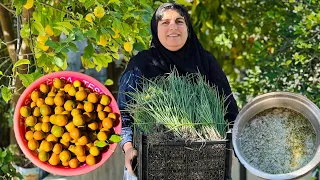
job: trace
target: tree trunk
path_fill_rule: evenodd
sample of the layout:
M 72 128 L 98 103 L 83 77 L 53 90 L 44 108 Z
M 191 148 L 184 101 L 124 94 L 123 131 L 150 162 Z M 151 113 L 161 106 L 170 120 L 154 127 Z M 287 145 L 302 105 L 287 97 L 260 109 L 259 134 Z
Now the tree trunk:
M 0 6 L 0 23 L 1 27 L 4 37 L 4 41 L 6 42 L 9 55 L 13 62 L 14 61 L 16 60 L 16 47 L 15 49 L 16 44 L 14 40 L 15 40 L 15 34 L 13 28 L 12 17 L 9 11 L 2 6 L 2 3 Z
M 11 101 L 11 106 L 14 107 L 15 107 L 18 100 L 20 96 L 23 92 L 25 89 L 21 81 L 17 75 L 14 81 L 14 83 L 15 88 Z M 32 55 L 28 55 L 32 53 L 32 52 L 30 48 L 24 40 L 22 40 L 22 42 L 19 54 L 18 55 L 18 59 L 31 59 Z M 29 23 L 32 13 L 31 9 L 29 10 L 28 10 L 24 8 L 22 12 L 22 25 Z M 28 72 L 28 65 L 22 65 L 17 68 L 17 72 L 21 74 L 27 74 Z M 11 135 L 10 142 L 12 143 L 16 143 L 16 138 L 15 140 L 13 131 L 11 131 Z M 12 62 L 15 63 L 15 61 Z

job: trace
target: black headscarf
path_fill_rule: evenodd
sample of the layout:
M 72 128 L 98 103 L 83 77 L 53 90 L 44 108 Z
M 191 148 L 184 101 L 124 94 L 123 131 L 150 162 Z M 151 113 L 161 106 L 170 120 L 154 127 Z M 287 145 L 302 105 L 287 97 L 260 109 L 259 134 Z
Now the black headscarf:
M 172 3 L 165 3 L 159 6 L 153 15 L 151 22 L 152 41 L 149 49 L 140 52 L 130 60 L 125 71 L 129 71 L 138 68 L 143 76 L 147 78 L 151 78 L 168 73 L 175 67 L 179 73 L 179 74 L 184 75 L 188 73 L 195 73 L 200 72 L 208 80 L 210 84 L 218 86 L 220 94 L 230 95 L 226 102 L 228 106 L 228 112 L 225 118 L 232 122 L 238 113 L 238 109 L 232 94 L 227 78 L 216 60 L 212 54 L 203 49 L 192 27 L 190 19 L 187 10 L 180 5 Z M 158 23 L 162 18 L 163 12 L 169 9 L 176 10 L 185 20 L 188 30 L 188 37 L 184 46 L 179 51 L 171 51 L 165 48 L 159 41 L 157 31 Z

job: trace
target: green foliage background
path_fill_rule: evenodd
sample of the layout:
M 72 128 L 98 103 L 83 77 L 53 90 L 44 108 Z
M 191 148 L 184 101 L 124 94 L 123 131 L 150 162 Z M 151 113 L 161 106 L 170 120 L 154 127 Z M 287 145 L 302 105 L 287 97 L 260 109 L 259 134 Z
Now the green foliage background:
M 123 53 L 126 61 L 137 52 L 148 47 L 150 42 L 149 24 L 151 16 L 156 7 L 163 2 L 175 2 L 185 5 L 190 11 L 194 28 L 203 46 L 208 50 L 213 53 L 228 76 L 240 107 L 257 95 L 273 91 L 287 91 L 300 93 L 305 95 L 319 106 L 319 73 L 320 7 L 320 0 L 248 0 L 244 1 L 236 0 L 181 0 L 161 1 L 147 0 L 141 1 L 129 0 L 121 1 L 117 0 L 101 1 L 61 1 L 57 3 L 39 0 L 35 2 L 30 23 L 22 25 L 20 36 L 30 45 L 33 55 L 28 61 L 24 60 L 20 65 L 27 64 L 31 67 L 35 65 L 39 69 L 24 75 L 13 73 L 21 78 L 25 86 L 44 73 L 63 70 L 68 66 L 66 62 L 68 50 L 78 51 L 73 42 L 86 38 L 89 42 L 81 59 L 84 67 L 100 69 L 119 59 L 118 52 Z M 59 36 L 62 32 L 68 36 L 65 40 L 57 42 L 50 38 L 43 44 L 50 47 L 48 51 L 41 50 L 37 36 L 46 34 L 44 29 L 47 25 L 51 26 L 55 36 Z M 84 19 L 88 14 L 92 14 L 97 6 L 102 6 L 106 13 L 102 18 L 95 18 L 91 23 Z M 16 14 L 19 15 L 26 0 L 19 1 L 15 0 L 12 4 Z M 2 93 L 7 100 L 11 98 L 12 89 L 2 87 Z M 124 51 L 123 46 L 127 41 L 134 47 L 132 52 Z M 99 44 L 100 36 L 104 36 L 107 40 L 106 47 Z M 117 30 L 121 33 L 119 38 L 113 38 Z
M 264 93 L 275 91 L 286 91 L 300 93 L 306 96 L 320 107 L 319 85 L 320 71 L 319 63 L 320 47 L 319 43 L 320 39 L 320 0 L 249 0 L 245 1 L 233 0 L 217 0 L 213 1 L 205 0 L 195 0 L 191 3 L 186 3 L 191 11 L 191 15 L 194 27 L 204 47 L 215 55 L 226 73 L 229 77 L 233 90 L 237 97 L 240 107 L 247 103 L 251 98 Z

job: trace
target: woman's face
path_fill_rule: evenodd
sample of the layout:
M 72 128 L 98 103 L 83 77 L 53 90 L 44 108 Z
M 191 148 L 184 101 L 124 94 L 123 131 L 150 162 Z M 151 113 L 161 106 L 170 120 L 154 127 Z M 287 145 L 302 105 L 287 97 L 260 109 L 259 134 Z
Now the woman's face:
M 171 51 L 176 51 L 183 47 L 183 46 L 186 42 L 188 37 L 188 31 L 186 23 L 184 17 L 180 15 L 177 11 L 169 9 L 169 10 L 164 11 L 162 21 L 161 19 L 158 23 L 158 38 L 163 46 L 167 49 Z

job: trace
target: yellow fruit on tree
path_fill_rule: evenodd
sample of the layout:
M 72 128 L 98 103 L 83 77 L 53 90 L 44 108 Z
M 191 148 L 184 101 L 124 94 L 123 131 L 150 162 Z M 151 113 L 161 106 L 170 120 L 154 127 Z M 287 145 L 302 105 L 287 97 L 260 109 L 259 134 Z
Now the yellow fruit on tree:
M 48 36 L 43 36 L 39 35 L 37 38 L 38 42 L 43 45 L 44 45 L 47 40 L 48 40 Z
M 42 44 L 39 44 L 40 49 L 44 50 L 42 51 L 47 51 L 49 48 L 49 46 L 46 46 Z
M 131 43 L 130 42 L 126 42 L 125 44 L 124 42 L 124 47 L 125 51 L 130 52 L 132 51 L 133 47 Z
M 104 16 L 105 12 L 104 8 L 101 6 L 97 6 L 94 10 L 94 15 L 98 18 L 100 19 L 101 18 Z
M 117 30 L 113 28 L 112 29 L 115 33 L 114 37 L 113 35 L 112 37 L 115 39 L 120 37 L 119 30 Z
M 97 43 L 97 44 L 102 46 L 106 46 L 107 42 L 107 41 L 106 37 L 101 35 L 98 42 Z
M 46 24 L 45 31 L 49 36 L 53 36 L 54 34 L 53 30 L 52 29 L 49 24 L 47 26 Z
M 85 16 L 85 20 L 91 23 L 92 23 L 95 18 L 95 16 L 91 13 L 90 13 Z
M 32 8 L 34 4 L 34 0 L 27 0 L 27 2 L 23 7 L 27 9 L 28 9 Z

